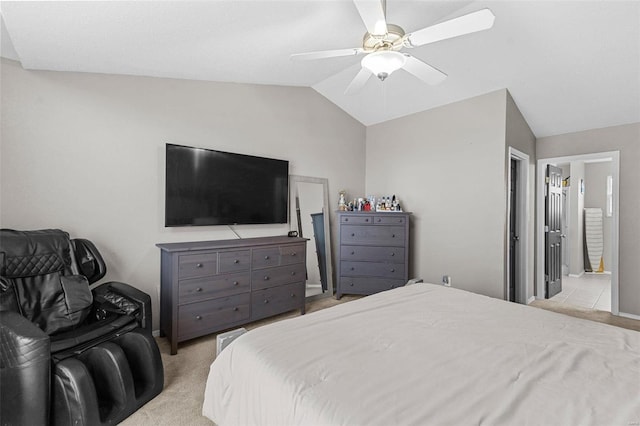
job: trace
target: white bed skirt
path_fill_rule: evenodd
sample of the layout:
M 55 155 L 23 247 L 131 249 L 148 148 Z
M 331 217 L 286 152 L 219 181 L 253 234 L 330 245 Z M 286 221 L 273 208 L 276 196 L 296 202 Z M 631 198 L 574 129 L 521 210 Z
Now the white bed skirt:
M 374 295 L 303 316 L 268 325 L 251 331 L 232 343 L 212 364 L 206 387 L 203 414 L 219 425 L 391 425 L 640 425 L 640 333 L 432 284 L 417 284 Z

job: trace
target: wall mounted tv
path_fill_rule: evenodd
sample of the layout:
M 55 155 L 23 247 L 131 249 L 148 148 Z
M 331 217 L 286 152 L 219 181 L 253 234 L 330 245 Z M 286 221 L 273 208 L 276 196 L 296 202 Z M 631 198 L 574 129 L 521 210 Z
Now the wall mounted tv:
M 165 227 L 246 224 L 278 224 L 287 223 L 288 211 L 288 161 L 192 147 L 170 144 L 166 144 Z

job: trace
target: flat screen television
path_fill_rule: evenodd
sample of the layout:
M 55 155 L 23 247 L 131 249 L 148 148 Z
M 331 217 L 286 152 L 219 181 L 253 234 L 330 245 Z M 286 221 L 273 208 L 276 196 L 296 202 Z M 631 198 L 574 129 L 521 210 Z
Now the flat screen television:
M 172 144 L 166 144 L 165 227 L 246 224 L 280 224 L 287 223 L 288 213 L 288 161 Z

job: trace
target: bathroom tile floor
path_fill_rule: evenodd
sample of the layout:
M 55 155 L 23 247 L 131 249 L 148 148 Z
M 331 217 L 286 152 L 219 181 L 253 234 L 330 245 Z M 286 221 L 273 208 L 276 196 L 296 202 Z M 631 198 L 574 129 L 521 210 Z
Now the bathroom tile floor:
M 586 273 L 578 278 L 567 276 L 563 276 L 562 287 L 562 291 L 550 299 L 562 304 L 571 305 L 605 311 L 611 311 L 611 274 L 602 274 Z

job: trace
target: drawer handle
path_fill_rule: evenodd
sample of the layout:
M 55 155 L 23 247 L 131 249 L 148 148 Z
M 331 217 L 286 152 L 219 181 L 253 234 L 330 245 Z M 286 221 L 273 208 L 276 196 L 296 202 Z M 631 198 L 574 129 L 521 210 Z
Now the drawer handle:
M 203 264 L 201 263 L 197 263 L 196 266 L 198 268 L 202 268 L 203 266 Z
M 265 276 L 262 278 L 266 281 L 270 279 L 269 276 Z
M 197 287 L 196 290 L 196 292 L 201 292 L 202 290 L 202 288 L 201 287 Z
M 353 271 L 355 270 L 355 267 L 351 267 L 350 270 Z
M 296 256 L 296 252 L 292 252 L 291 255 L 292 256 Z
M 367 218 L 366 217 L 365 222 L 368 222 L 370 220 Z
M 354 237 L 355 237 L 355 233 L 352 233 L 351 236 Z
M 238 281 L 234 281 L 233 284 L 234 286 L 238 286 L 239 284 L 239 282 Z
M 295 294 L 293 293 L 291 293 L 291 297 L 294 298 L 295 298 Z
M 203 318 L 199 315 L 196 315 L 196 320 L 200 320 Z
M 233 311 L 237 311 L 240 309 L 238 307 L 234 307 L 233 310 Z
M 268 260 L 270 257 L 267 255 L 265 255 L 264 258 L 266 260 Z
M 349 220 L 349 218 L 344 218 L 344 222 L 348 222 Z
M 395 272 L 395 269 L 393 268 L 389 271 L 391 272 Z
M 394 255 L 395 257 L 395 252 L 393 252 L 389 255 L 393 257 Z
M 291 273 L 292 276 L 295 276 L 296 274 L 295 270 L 294 272 L 293 270 Z
M 355 255 L 355 251 L 353 251 L 352 250 L 351 255 Z
M 266 298 L 264 301 L 264 304 L 268 304 L 269 302 L 268 298 L 267 300 Z
M 381 218 L 378 218 L 377 221 L 380 222 L 381 222 Z
M 354 286 L 354 283 L 352 282 L 351 281 L 350 286 Z
M 236 258 L 234 261 L 235 264 L 238 264 L 239 262 L 238 258 L 237 260 Z
M 395 238 L 397 236 L 394 234 L 392 234 L 392 238 Z

